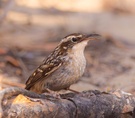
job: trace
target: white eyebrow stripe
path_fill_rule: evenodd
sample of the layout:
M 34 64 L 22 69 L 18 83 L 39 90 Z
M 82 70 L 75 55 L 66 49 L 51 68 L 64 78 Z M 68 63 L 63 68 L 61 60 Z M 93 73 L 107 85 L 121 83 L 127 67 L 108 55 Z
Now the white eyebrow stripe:
M 79 36 L 69 36 L 68 38 L 80 37 L 82 37 L 82 35 L 77 35 Z

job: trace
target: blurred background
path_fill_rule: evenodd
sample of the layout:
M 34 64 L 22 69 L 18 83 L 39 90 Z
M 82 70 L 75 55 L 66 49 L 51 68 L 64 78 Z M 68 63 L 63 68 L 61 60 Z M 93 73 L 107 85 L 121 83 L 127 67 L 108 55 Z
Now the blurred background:
M 135 0 L 68 0 L 4 0 L 0 0 L 0 89 L 12 86 L 16 86 L 23 87 L 25 82 L 32 72 L 36 69 L 39 64 L 41 64 L 43 59 L 47 57 L 50 52 L 55 48 L 60 40 L 67 35 L 71 33 L 75 33 L 79 32 L 84 33 L 90 33 L 95 32 L 101 34 L 103 37 L 103 39 L 99 41 L 91 41 L 86 48 L 85 55 L 87 59 L 87 66 L 84 74 L 80 81 L 76 84 L 75 84 L 70 87 L 78 91 L 89 90 L 95 90 L 107 91 L 111 90 L 120 89 L 124 90 L 128 92 L 134 93 L 135 89 L 134 84 L 135 86 Z

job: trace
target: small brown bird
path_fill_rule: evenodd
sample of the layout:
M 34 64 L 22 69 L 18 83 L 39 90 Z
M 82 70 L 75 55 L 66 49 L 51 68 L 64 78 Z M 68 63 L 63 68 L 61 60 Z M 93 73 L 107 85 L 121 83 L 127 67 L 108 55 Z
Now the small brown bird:
M 98 34 L 94 34 L 86 35 L 78 33 L 76 33 L 67 36 L 63 38 L 59 44 L 55 49 L 48 57 L 47 59 L 43 61 L 43 62 L 33 73 L 28 79 L 26 83 L 26 87 L 25 89 L 38 93 L 48 92 L 53 91 L 58 91 L 64 89 L 68 90 L 70 86 L 71 85 L 77 82 L 84 72 L 86 64 L 86 60 L 84 56 L 84 50 L 87 43 L 90 39 L 96 39 L 100 37 L 100 35 Z

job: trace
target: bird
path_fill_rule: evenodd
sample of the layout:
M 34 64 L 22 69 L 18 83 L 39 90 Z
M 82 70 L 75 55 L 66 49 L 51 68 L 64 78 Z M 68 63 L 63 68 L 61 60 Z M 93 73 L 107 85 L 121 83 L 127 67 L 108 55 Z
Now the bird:
M 25 89 L 40 94 L 47 92 L 49 92 L 54 91 L 54 92 L 62 90 L 66 90 L 75 91 L 71 89 L 70 90 L 70 86 L 78 81 L 83 74 L 85 70 L 86 64 L 86 60 L 84 55 L 84 51 L 87 44 L 89 40 L 96 39 L 100 39 L 98 38 L 102 36 L 100 35 L 95 33 L 87 34 L 78 33 L 75 33 L 68 35 L 63 38 L 62 39 L 58 45 L 47 58 L 48 59 L 43 60 L 43 62 L 37 68 L 30 76 L 26 82 L 26 86 Z

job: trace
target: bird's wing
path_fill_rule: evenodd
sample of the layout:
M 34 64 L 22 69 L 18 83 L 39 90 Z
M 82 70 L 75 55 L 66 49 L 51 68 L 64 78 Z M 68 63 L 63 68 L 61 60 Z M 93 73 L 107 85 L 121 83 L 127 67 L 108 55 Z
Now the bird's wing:
M 62 64 L 62 62 L 61 62 L 54 64 L 50 64 L 40 65 L 33 73 L 28 79 L 26 83 L 26 85 L 25 89 L 29 90 L 32 86 L 33 86 L 39 81 L 41 81 L 46 78 L 52 73 L 58 69 Z

